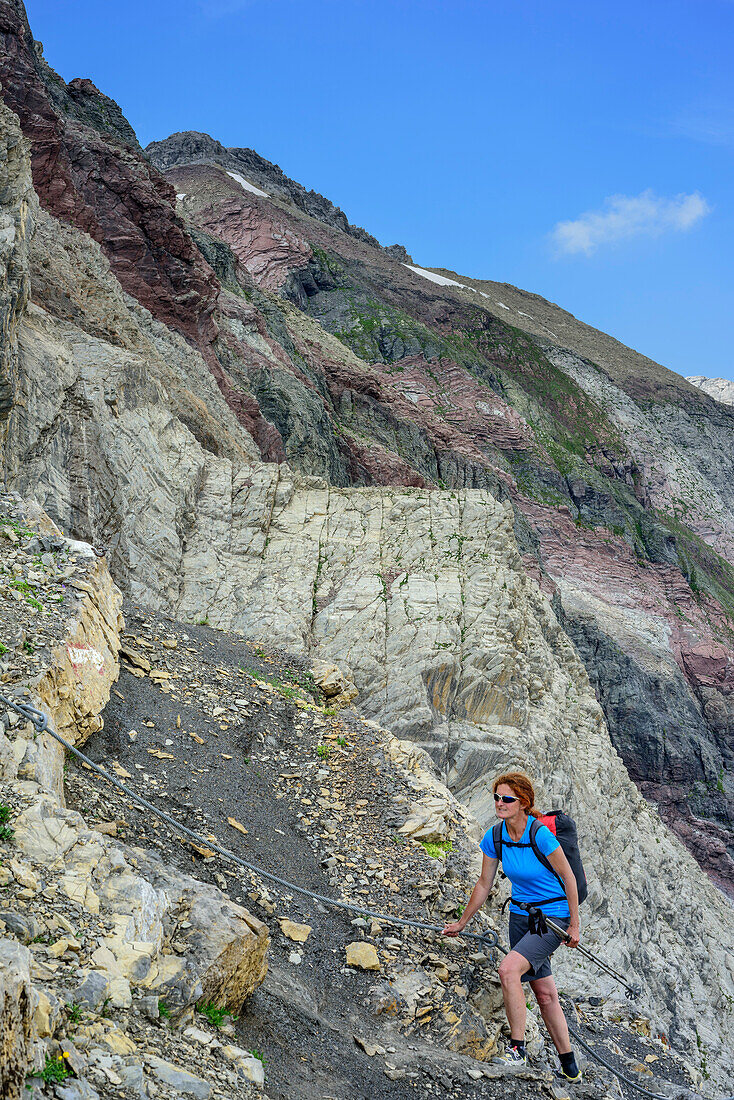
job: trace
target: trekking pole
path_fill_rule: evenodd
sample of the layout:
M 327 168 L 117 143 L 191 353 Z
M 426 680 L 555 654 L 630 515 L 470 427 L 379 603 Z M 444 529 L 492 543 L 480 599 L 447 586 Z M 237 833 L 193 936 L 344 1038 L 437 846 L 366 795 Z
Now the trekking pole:
M 598 958 L 584 946 L 578 944 L 575 949 L 583 956 L 588 959 L 601 969 L 611 976 L 625 988 L 627 999 L 634 1000 L 641 996 L 641 987 L 630 985 L 623 976 L 602 960 Z M 530 917 L 543 924 L 557 935 L 566 944 L 569 938 L 567 932 L 549 916 L 545 914 L 538 908 L 525 903 L 514 901 L 515 905 L 527 912 Z

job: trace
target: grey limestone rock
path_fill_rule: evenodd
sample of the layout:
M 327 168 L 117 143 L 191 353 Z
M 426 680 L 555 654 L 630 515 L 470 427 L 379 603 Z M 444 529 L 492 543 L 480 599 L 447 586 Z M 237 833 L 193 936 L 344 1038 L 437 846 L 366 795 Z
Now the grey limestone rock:
M 0 939 L 0 1092 L 5 1100 L 21 1100 L 27 1067 L 31 1059 L 32 1025 L 34 998 L 29 972 L 30 955 L 27 949 L 13 940 Z
M 0 214 L 0 327 L 3 337 L 0 347 L 0 444 L 11 411 L 17 402 L 18 362 L 18 325 L 28 300 L 30 267 L 28 256 L 28 241 L 31 234 L 33 217 L 38 205 L 31 181 L 27 146 L 18 126 L 16 117 L 4 104 L 0 102 L 0 193 L 2 197 L 2 210 Z
M 0 911 L 0 919 L 4 924 L 7 930 L 23 944 L 29 944 L 41 931 L 39 923 L 33 916 L 11 911 Z
M 176 1089 L 180 1094 L 194 1097 L 198 1100 L 207 1100 L 212 1091 L 212 1084 L 154 1055 L 146 1055 L 146 1062 L 153 1075 L 166 1084 Z
M 108 995 L 110 983 L 109 976 L 101 971 L 93 970 L 86 975 L 82 983 L 74 989 L 72 1000 L 79 1004 L 84 1004 L 91 1008 L 96 1009 L 103 1004 Z
M 68 1081 L 61 1085 L 56 1087 L 56 1096 L 61 1100 L 100 1100 L 99 1094 L 95 1088 L 84 1078 Z

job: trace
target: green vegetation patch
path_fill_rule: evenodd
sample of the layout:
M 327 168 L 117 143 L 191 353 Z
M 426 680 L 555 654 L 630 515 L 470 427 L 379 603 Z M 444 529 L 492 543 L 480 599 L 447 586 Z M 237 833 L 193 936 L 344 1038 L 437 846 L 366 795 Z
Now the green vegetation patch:
M 71 1070 L 68 1064 L 68 1054 L 62 1053 L 54 1057 L 47 1055 L 43 1069 L 27 1074 L 27 1078 L 40 1078 L 47 1084 L 58 1083 L 62 1082 L 71 1075 Z
M 4 528 L 11 529 L 19 539 L 29 539 L 33 537 L 35 533 L 24 526 L 6 516 L 0 515 L 0 531 Z
M 14 829 L 8 823 L 12 812 L 10 807 L 5 804 L 0 804 L 0 841 L 6 842 L 11 841 L 14 835 Z
M 214 1028 L 219 1029 L 222 1027 L 226 1018 L 230 1018 L 233 1022 L 239 1018 L 234 1015 L 225 1007 L 216 1006 L 213 1002 L 197 1005 L 196 1011 L 205 1017 Z
M 312 243 L 311 248 L 313 256 L 313 260 L 317 263 L 322 272 L 327 273 L 337 285 L 343 285 L 347 277 L 344 267 L 338 258 L 320 247 Z
M 664 512 L 655 510 L 655 514 L 659 520 L 675 537 L 679 565 L 694 595 L 706 594 L 718 602 L 734 624 L 734 568 L 707 543 L 679 519 Z
M 364 361 L 391 364 L 409 354 L 420 354 L 429 360 L 445 357 L 455 358 L 455 352 L 449 342 L 403 310 L 380 302 L 355 286 L 342 285 L 323 291 L 309 303 L 310 312 L 323 325 Z M 390 373 L 399 372 L 404 368 L 399 365 L 388 367 Z
M 257 681 L 270 684 L 285 698 L 290 699 L 301 698 L 305 695 L 317 700 L 322 696 L 313 677 L 310 673 L 285 672 L 280 678 L 250 667 L 241 667 L 239 671 Z
M 84 1019 L 84 1009 L 82 1005 L 75 1002 L 71 1002 L 66 1005 L 66 1013 L 71 1024 L 78 1024 Z
M 419 840 L 419 842 L 429 856 L 436 859 L 445 860 L 447 854 L 453 850 L 453 845 L 451 840 L 431 842 L 432 841 Z

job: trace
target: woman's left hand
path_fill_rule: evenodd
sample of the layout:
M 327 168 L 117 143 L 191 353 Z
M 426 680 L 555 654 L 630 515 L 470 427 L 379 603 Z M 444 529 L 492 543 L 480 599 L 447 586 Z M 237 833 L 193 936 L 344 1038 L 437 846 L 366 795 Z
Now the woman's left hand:
M 565 942 L 567 946 L 574 948 L 578 946 L 580 939 L 580 926 L 578 922 L 576 923 L 571 922 L 566 929 L 566 938 Z

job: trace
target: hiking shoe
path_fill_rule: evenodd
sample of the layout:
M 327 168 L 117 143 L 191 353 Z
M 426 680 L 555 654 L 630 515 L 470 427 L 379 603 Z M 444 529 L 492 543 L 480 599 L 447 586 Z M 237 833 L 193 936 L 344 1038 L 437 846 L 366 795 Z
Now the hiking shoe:
M 503 1065 L 509 1068 L 521 1068 L 525 1066 L 527 1062 L 526 1054 L 522 1053 L 514 1046 L 508 1046 L 503 1055 L 491 1059 L 493 1063 Z
M 562 1066 L 560 1068 L 558 1072 L 560 1076 L 569 1081 L 574 1082 L 578 1082 L 582 1080 L 583 1076 L 582 1072 L 574 1062 L 574 1065 L 567 1070 Z

